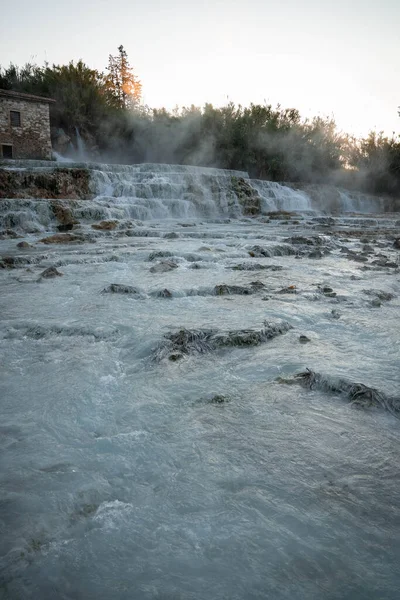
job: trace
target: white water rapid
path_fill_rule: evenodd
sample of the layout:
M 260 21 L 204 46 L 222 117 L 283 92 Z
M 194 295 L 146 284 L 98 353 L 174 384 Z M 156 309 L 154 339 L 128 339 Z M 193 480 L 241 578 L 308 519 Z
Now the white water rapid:
M 1 403 L 0 542 L 1 600 L 322 600 L 398 600 L 400 585 L 400 492 L 399 487 L 400 415 L 400 252 L 393 243 L 398 234 L 399 216 L 379 213 L 379 204 L 343 200 L 343 210 L 370 214 L 346 215 L 326 208 L 307 192 L 268 182 L 250 182 L 246 174 L 166 165 L 83 165 L 91 171 L 92 200 L 56 201 L 69 211 L 72 229 L 60 233 L 50 199 L 0 198 L 0 389 Z M 232 178 L 248 180 L 261 196 L 261 216 L 244 218 L 240 199 L 232 187 Z M 44 174 L 49 172 L 48 163 L 13 163 L 13 168 Z M 269 214 L 283 209 L 294 214 Z

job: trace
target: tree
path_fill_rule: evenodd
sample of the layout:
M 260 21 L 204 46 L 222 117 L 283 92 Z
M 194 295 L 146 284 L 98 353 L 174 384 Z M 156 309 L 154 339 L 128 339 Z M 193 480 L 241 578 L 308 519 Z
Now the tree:
M 105 78 L 105 86 L 110 104 L 117 108 L 123 108 L 130 109 L 134 108 L 139 104 L 141 97 L 141 83 L 133 72 L 128 60 L 127 54 L 122 44 L 118 49 L 119 54 L 116 56 L 109 55 L 108 73 Z

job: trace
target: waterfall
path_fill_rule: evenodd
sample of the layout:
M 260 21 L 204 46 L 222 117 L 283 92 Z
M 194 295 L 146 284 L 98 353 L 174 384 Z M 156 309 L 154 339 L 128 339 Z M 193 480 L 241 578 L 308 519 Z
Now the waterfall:
M 290 211 L 308 211 L 313 210 L 311 199 L 306 193 L 275 182 L 262 180 L 251 180 L 251 184 L 259 193 L 263 200 L 262 208 L 264 212 L 281 210 Z
M 76 145 L 77 143 L 76 156 L 77 160 L 81 161 L 85 161 L 89 160 L 88 154 L 85 143 L 80 134 L 78 127 L 75 127 L 76 137 Z
M 246 172 L 178 165 L 156 164 L 117 165 L 86 162 L 86 148 L 77 128 L 78 153 L 82 162 L 61 161 L 56 168 L 50 161 L 15 160 L 12 165 L 4 162 L 0 169 L 14 174 L 14 184 L 9 184 L 9 202 L 2 202 L 0 213 L 0 227 L 15 227 L 26 231 L 47 228 L 49 224 L 49 212 L 45 208 L 49 201 L 44 198 L 54 198 L 67 201 L 74 199 L 71 209 L 79 222 L 107 219 L 138 219 L 143 220 L 177 218 L 191 219 L 198 218 L 236 218 L 246 215 L 267 214 L 274 211 L 313 212 L 323 214 L 364 213 L 379 213 L 385 211 L 382 198 L 325 185 L 298 185 L 250 179 Z M 77 170 L 87 174 L 89 192 L 93 197 L 89 200 L 76 200 L 83 197 L 74 174 Z M 246 212 L 246 203 L 249 199 L 257 209 L 252 212 Z M 25 174 L 32 176 L 28 185 Z M 43 187 L 43 199 L 40 199 L 40 191 Z M 65 178 L 69 183 L 65 188 Z

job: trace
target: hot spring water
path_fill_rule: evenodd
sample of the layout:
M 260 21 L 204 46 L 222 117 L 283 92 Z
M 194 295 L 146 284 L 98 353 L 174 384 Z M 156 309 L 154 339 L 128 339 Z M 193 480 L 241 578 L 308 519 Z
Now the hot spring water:
M 400 380 L 399 253 L 393 247 L 394 219 L 386 214 L 320 216 L 329 211 L 302 192 L 267 182 L 253 182 L 263 199 L 262 211 L 304 211 L 292 216 L 245 218 L 226 181 L 237 174 L 185 167 L 91 166 L 95 200 L 73 202 L 75 243 L 48 244 L 38 241 L 57 232 L 47 200 L 1 200 L 1 227 L 15 230 L 22 239 L 2 239 L 0 351 L 2 414 L 0 428 L 2 452 L 0 517 L 1 599 L 132 600 L 355 599 L 396 600 L 400 585 L 399 422 L 397 416 Z M 337 384 L 340 379 L 373 388 L 360 396 Z M 319 375 L 307 385 L 295 376 L 308 368 Z M 110 229 L 94 229 L 91 225 L 104 219 L 117 221 Z M 63 274 L 50 279 L 40 274 L 52 266 Z M 17 248 L 19 241 L 29 242 L 29 248 Z

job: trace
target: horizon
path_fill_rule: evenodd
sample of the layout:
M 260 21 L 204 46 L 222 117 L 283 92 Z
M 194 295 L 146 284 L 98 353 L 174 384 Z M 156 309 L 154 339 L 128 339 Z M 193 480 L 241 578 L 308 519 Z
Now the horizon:
M 316 0 L 306 0 L 300 8 L 295 0 L 287 0 L 281 3 L 250 0 L 245 10 L 236 2 L 218 1 L 207 11 L 198 6 L 188 6 L 180 0 L 165 5 L 159 0 L 155 0 L 133 7 L 124 0 L 117 13 L 109 13 L 108 3 L 99 2 L 94 13 L 88 4 L 73 0 L 66 6 L 55 6 L 46 0 L 34 8 L 25 0 L 19 0 L 20 16 L 17 23 L 6 13 L 0 25 L 0 65 L 6 68 L 10 62 L 22 67 L 26 62 L 63 64 L 81 59 L 90 67 L 104 72 L 110 54 L 115 54 L 119 45 L 123 44 L 135 73 L 143 84 L 143 103 L 153 108 L 172 108 L 210 103 L 217 107 L 232 101 L 237 105 L 264 104 L 298 109 L 303 119 L 317 116 L 333 118 L 339 130 L 358 136 L 366 136 L 370 130 L 392 135 L 400 133 L 398 110 L 400 103 L 400 83 L 396 75 L 399 46 L 396 24 L 400 21 L 400 4 L 392 0 L 364 7 L 362 0 L 356 0 L 350 7 L 342 0 L 335 3 L 325 2 L 324 10 Z M 54 27 L 55 19 L 65 25 Z M 119 19 L 122 11 L 126 18 Z

